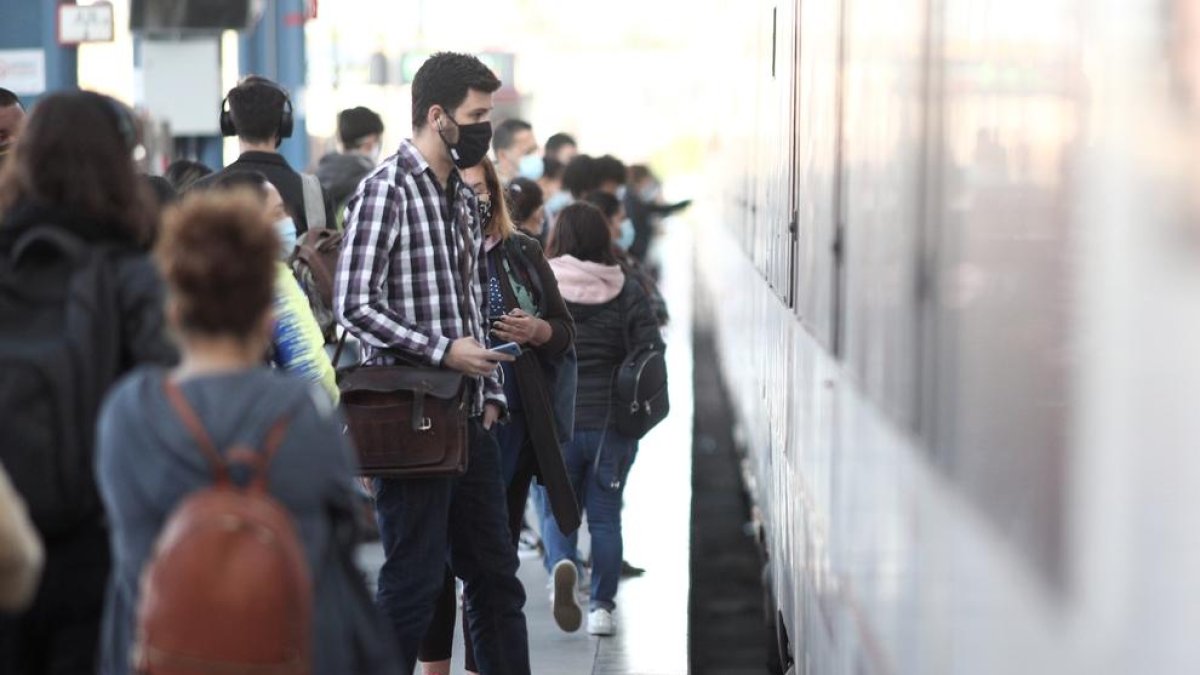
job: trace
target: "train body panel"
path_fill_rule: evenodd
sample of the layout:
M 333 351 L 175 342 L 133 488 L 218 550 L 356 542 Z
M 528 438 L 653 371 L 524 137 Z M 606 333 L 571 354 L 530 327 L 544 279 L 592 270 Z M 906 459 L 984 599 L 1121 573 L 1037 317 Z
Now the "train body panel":
M 738 416 L 747 477 L 771 570 L 769 582 L 799 674 L 1200 673 L 1200 530 L 1190 523 L 1200 508 L 1200 416 L 1191 411 L 1200 394 L 1200 134 L 1200 14 L 1189 2 L 1091 4 L 1082 0 L 806 0 L 738 3 L 730 17 L 732 68 L 752 71 L 731 78 L 731 108 L 709 188 L 725 207 L 696 237 L 699 289 Z

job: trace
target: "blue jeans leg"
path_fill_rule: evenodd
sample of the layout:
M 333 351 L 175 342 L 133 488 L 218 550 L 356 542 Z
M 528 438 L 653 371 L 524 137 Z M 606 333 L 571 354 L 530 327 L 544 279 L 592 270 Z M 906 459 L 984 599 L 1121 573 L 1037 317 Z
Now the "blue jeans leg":
M 591 609 L 615 610 L 615 598 L 618 588 L 623 550 L 621 514 L 623 492 L 628 474 L 636 453 L 636 442 L 610 430 L 603 440 L 603 447 L 598 449 L 599 439 L 595 442 L 588 467 L 588 477 L 584 500 L 592 543 Z
M 577 554 L 577 533 L 573 533 L 569 536 L 563 534 L 559 528 L 548 499 L 543 491 L 539 503 L 542 519 L 542 537 L 546 552 L 544 562 L 548 571 L 561 560 L 570 560 L 578 565 Z M 588 471 L 588 447 L 594 448 L 600 437 L 600 432 L 576 430 L 572 441 L 564 446 L 564 463 L 575 494 L 581 506 L 586 503 L 584 499 L 587 488 L 586 479 Z
M 523 611 L 525 592 L 517 576 L 518 562 L 516 549 L 510 538 L 507 514 L 505 485 L 500 474 L 499 450 L 492 435 L 474 420 L 471 425 L 471 455 L 467 473 L 456 480 L 449 512 L 450 520 L 449 537 L 451 566 L 455 575 L 464 581 L 464 591 L 476 661 L 482 675 L 528 675 L 530 671 L 527 629 Z

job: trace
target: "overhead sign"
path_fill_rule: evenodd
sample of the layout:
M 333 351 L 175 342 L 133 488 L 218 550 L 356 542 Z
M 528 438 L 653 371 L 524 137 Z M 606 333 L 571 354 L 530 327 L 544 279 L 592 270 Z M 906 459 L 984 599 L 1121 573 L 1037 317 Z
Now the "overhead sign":
M 46 89 L 46 78 L 45 55 L 43 49 L 12 49 L 8 50 L 0 50 L 0 86 L 20 95 L 35 96 L 43 94 Z
M 58 8 L 58 41 L 60 45 L 73 45 L 92 42 L 111 42 L 114 38 L 114 15 L 112 5 L 106 1 L 88 5 L 60 4 Z

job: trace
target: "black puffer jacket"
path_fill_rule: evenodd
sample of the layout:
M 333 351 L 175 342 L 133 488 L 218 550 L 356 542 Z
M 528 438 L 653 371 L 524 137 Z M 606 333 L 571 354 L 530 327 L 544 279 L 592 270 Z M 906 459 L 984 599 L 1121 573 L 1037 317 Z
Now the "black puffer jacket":
M 609 420 L 610 402 L 613 398 L 613 374 L 623 361 L 630 349 L 649 344 L 662 349 L 663 343 L 656 319 L 646 292 L 636 280 L 626 277 L 618 296 L 601 304 L 587 304 L 568 301 L 567 306 L 575 320 L 576 331 L 575 342 L 578 359 L 578 389 L 576 399 L 575 429 L 601 429 Z M 569 293 L 563 288 L 564 297 Z

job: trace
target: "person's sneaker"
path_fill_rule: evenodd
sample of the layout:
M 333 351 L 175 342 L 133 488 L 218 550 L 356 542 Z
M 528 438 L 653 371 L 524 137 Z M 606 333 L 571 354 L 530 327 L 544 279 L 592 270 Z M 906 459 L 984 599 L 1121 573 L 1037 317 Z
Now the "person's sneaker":
M 568 560 L 560 560 L 554 567 L 552 571 L 553 586 L 551 595 L 553 616 L 558 626 L 565 632 L 576 632 L 582 624 L 582 611 L 576 598 L 575 591 L 577 572 L 574 562 Z
M 615 621 L 611 611 L 603 609 L 597 609 L 590 611 L 588 619 L 588 633 L 592 635 L 601 636 L 610 636 L 616 633 L 616 628 Z

